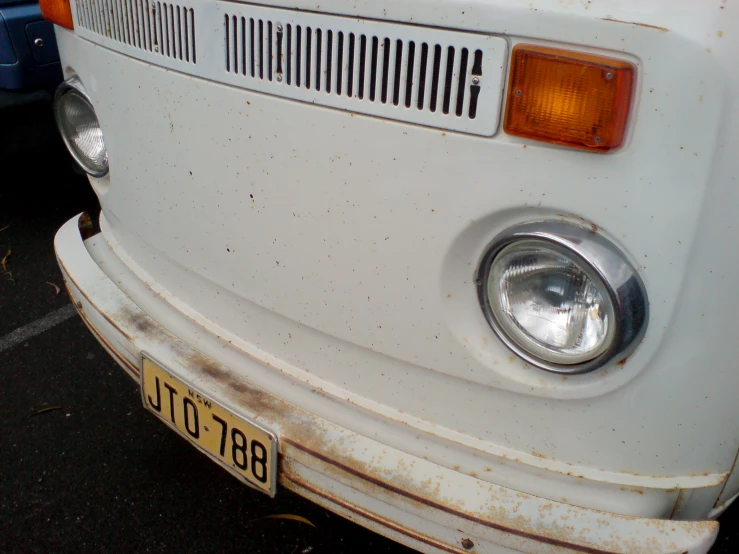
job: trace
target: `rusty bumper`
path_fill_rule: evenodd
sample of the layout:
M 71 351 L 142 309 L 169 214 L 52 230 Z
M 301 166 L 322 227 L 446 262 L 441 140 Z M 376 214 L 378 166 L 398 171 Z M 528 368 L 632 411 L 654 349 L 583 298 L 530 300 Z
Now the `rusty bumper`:
M 319 504 L 377 532 L 423 552 L 634 553 L 706 553 L 715 540 L 719 524 L 711 521 L 689 522 L 630 517 L 577 507 L 509 489 L 444 467 L 384 445 L 378 437 L 365 436 L 283 400 L 281 391 L 303 387 L 302 395 L 322 394 L 284 376 L 275 376 L 280 385 L 266 391 L 233 372 L 234 364 L 259 364 L 262 371 L 279 373 L 267 363 L 243 353 L 233 365 L 220 363 L 200 352 L 201 342 L 219 340 L 197 325 L 197 319 L 176 309 L 175 299 L 160 297 L 169 307 L 171 316 L 152 318 L 131 301 L 125 290 L 135 284 L 126 278 L 110 278 L 111 265 L 120 264 L 101 233 L 83 241 L 84 216 L 78 216 L 62 226 L 55 239 L 55 248 L 70 296 L 87 326 L 113 358 L 138 382 L 142 351 L 153 356 L 182 379 L 198 385 L 236 413 L 258 421 L 278 434 L 280 442 L 280 484 Z

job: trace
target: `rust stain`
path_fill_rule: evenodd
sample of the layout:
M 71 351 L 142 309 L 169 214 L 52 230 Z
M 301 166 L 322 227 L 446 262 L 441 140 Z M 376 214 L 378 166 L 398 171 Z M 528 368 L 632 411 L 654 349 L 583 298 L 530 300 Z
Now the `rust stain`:
M 61 259 L 57 258 L 58 263 L 62 270 L 68 292 L 70 289 L 67 281 L 71 282 L 77 292 L 86 299 L 89 304 L 119 333 L 127 340 L 131 341 L 130 336 L 121 329 L 119 324 L 112 319 L 109 315 L 101 310 L 80 287 L 66 268 Z M 82 311 L 82 304 L 78 300 L 75 304 L 77 305 L 78 311 Z M 70 293 L 70 298 L 75 298 L 71 295 Z
M 139 333 L 146 335 L 154 335 L 164 330 L 155 323 L 152 319 L 142 312 L 134 310 L 127 306 L 126 306 L 117 313 L 123 320 L 127 322 Z
M 80 216 L 78 220 L 78 228 L 81 236 L 83 240 L 90 238 L 100 232 L 100 230 L 96 228 L 88 213 L 84 211 Z
M 134 329 L 138 333 L 146 336 L 148 340 L 160 342 L 176 355 L 182 356 L 189 352 L 197 352 L 177 340 L 155 321 L 134 306 L 126 305 L 115 314 L 116 321 L 123 323 L 125 327 Z
M 226 387 L 226 396 L 238 405 L 248 407 L 257 420 L 280 421 L 281 478 L 285 481 L 297 481 L 290 462 L 300 452 L 325 466 L 320 470 L 327 475 L 335 475 L 340 482 L 351 478 L 352 487 L 371 496 L 385 495 L 400 497 L 421 507 L 431 508 L 492 529 L 537 542 L 590 554 L 609 554 L 623 550 L 617 546 L 614 551 L 609 545 L 585 545 L 572 527 L 554 527 L 543 533 L 536 521 L 492 508 L 490 512 L 476 513 L 465 511 L 462 500 L 443 496 L 438 482 L 428 480 L 420 484 L 412 478 L 412 464 L 399 468 L 390 482 L 387 477 L 387 468 L 379 468 L 352 455 L 352 448 L 343 441 L 328 437 L 322 426 L 321 419 L 255 387 L 217 362 L 189 348 L 181 359 L 187 366 L 208 376 Z M 620 519 L 633 520 L 638 518 L 613 514 Z M 703 523 L 696 522 L 694 528 L 697 532 Z M 327 495 L 322 491 L 316 491 L 320 495 Z M 362 509 L 352 506 L 346 509 Z M 714 526 L 716 522 L 705 522 Z
M 590 232 L 594 234 L 598 232 L 601 228 L 596 224 L 588 220 L 581 216 L 574 214 L 557 213 L 556 216 L 565 219 L 576 219 L 585 225 L 589 227 Z
M 672 520 L 675 516 L 679 509 L 685 499 L 685 495 L 686 491 L 682 490 L 678 493 L 678 494 L 672 511 L 669 519 Z
M 349 503 L 340 498 L 325 491 L 320 490 L 303 480 L 293 475 L 287 475 L 285 485 L 289 488 L 297 488 L 300 493 L 300 489 L 304 490 L 327 501 L 331 504 L 335 504 L 364 518 L 402 534 L 441 550 L 455 554 L 466 554 L 464 551 L 450 547 L 431 538 L 421 534 L 412 531 L 376 514 L 370 512 L 355 505 Z M 296 487 L 289 487 L 291 483 Z
M 422 507 L 429 507 L 486 527 L 527 539 L 588 554 L 614 554 L 620 550 L 604 550 L 568 541 L 572 534 L 563 529 L 561 533 L 556 533 L 556 537 L 538 535 L 527 530 L 535 527 L 535 522 L 529 520 L 526 524 L 517 517 L 516 522 L 521 523 L 520 528 L 506 526 L 475 515 L 456 509 L 448 503 L 448 499 L 438 497 L 430 500 L 427 496 L 419 496 L 410 491 L 383 481 L 376 477 L 332 459 L 318 452 L 310 450 L 303 445 L 286 437 L 282 441 L 324 462 L 335 471 L 340 470 L 356 477 L 366 482 L 363 487 L 361 481 L 353 481 L 353 487 L 370 495 L 376 496 L 378 491 L 371 486 L 379 487 L 387 492 L 404 497 Z M 354 459 L 345 459 L 346 462 L 361 466 L 367 465 Z M 505 513 L 499 513 L 500 519 L 509 519 Z M 289 479 L 293 479 L 288 472 L 282 474 Z M 630 516 L 618 516 L 627 519 L 637 519 Z M 436 502 L 437 498 L 443 503 Z
M 602 20 L 607 21 L 625 24 L 648 28 L 657 30 L 661 32 L 669 32 L 669 28 L 649 24 L 631 21 L 627 21 L 619 20 L 611 18 L 601 18 Z
M 63 284 L 69 297 L 76 309 L 79 315 L 83 315 L 83 306 L 81 301 L 76 300 L 68 283 L 66 278 L 63 278 Z
M 714 503 L 714 508 L 719 508 L 719 502 L 726 488 L 729 483 L 729 479 L 726 477 L 720 491 L 715 504 Z M 737 464 L 739 461 L 739 451 L 738 449 L 732 465 L 732 470 L 731 468 L 732 474 L 737 468 Z
M 468 538 L 464 538 L 461 542 L 462 545 L 464 549 L 469 550 L 473 548 L 474 548 L 474 542 Z
M 129 373 L 132 378 L 137 379 L 140 374 L 139 368 L 131 363 L 121 355 L 118 351 L 97 329 L 82 311 L 79 314 L 81 318 L 93 335 L 113 358 Z
M 73 296 L 72 291 L 69 285 L 65 279 L 63 279 L 64 286 L 70 299 L 72 302 L 78 313 L 78 315 L 82 315 L 83 309 L 82 302 L 78 300 Z
M 233 391 L 239 395 L 244 405 L 255 411 L 259 414 L 267 412 L 279 413 L 273 404 L 265 404 L 264 397 L 260 390 L 250 386 L 242 379 L 236 376 L 232 373 L 223 371 L 218 363 L 194 350 L 187 358 L 188 367 L 193 367 L 198 369 L 210 377 Z M 248 399 L 244 399 L 243 396 L 248 396 Z
M 383 479 L 384 475 L 369 463 L 358 460 L 351 455 L 351 448 L 342 446 L 342 442 L 327 438 L 318 418 L 258 389 L 226 369 L 217 362 L 191 349 L 181 360 L 192 369 L 200 371 L 226 387 L 226 395 L 239 405 L 248 407 L 260 419 L 281 421 L 280 451 L 282 455 L 282 477 L 289 480 L 294 478 L 285 457 L 285 448 L 290 447 L 302 452 L 325 464 L 328 472 L 354 476 L 353 487 L 375 497 L 381 490 L 386 494 L 403 497 L 419 505 L 433 508 L 493 529 L 528 539 L 585 553 L 602 554 L 609 551 L 574 543 L 569 533 L 556 533 L 554 537 L 540 535 L 533 532 L 534 522 L 529 525 L 508 526 L 486 518 L 482 513 L 478 515 L 465 512 L 460 501 L 456 505 L 453 499 L 440 496 L 438 483 L 426 482 L 419 486 L 410 476 L 413 468 L 400 468 L 392 483 Z
M 543 527 L 537 519 L 512 515 L 498 506 L 478 512 L 466 511 L 463 499 L 443 496 L 438 479 L 429 479 L 420 484 L 413 477 L 413 463 L 402 464 L 388 477 L 388 468 L 355 458 L 351 444 L 345 444 L 345 439 L 328 436 L 324 420 L 293 405 L 257 387 L 216 361 L 181 342 L 134 306 L 126 306 L 115 314 L 118 324 L 113 324 L 117 330 L 122 326 L 146 335 L 147 340 L 160 342 L 169 348 L 177 362 L 223 386 L 223 395 L 235 405 L 249 410 L 255 420 L 272 422 L 279 426 L 280 478 L 284 485 L 292 484 L 376 523 L 446 551 L 456 553 L 464 552 L 396 524 L 302 481 L 292 468 L 291 461 L 302 455 L 311 457 L 309 468 L 321 463 L 323 474 L 335 476 L 338 482 L 350 480 L 352 487 L 373 497 L 386 497 L 396 501 L 410 502 L 426 509 L 430 508 L 500 532 L 551 546 L 589 554 L 607 554 L 624 551 L 618 546 L 614 550 L 604 544 L 586 544 L 573 527 L 565 526 Z M 716 522 L 696 522 L 690 529 L 696 531 L 704 529 L 703 524 L 715 527 Z M 118 357 L 118 361 L 128 369 L 134 370 L 126 360 Z M 626 520 L 639 519 L 614 514 L 610 516 Z M 114 353 L 112 345 L 103 343 Z M 312 390 L 317 394 L 324 394 L 320 391 Z M 257 361 L 268 366 L 264 360 Z

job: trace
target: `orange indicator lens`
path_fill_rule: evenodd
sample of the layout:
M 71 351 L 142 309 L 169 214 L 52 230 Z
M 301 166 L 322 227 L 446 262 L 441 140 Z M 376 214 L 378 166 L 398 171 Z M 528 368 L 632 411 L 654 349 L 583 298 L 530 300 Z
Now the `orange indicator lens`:
M 56 24 L 71 30 L 74 29 L 73 19 L 70 2 L 69 0 L 40 0 L 39 4 L 41 11 L 43 17 L 48 20 Z
M 589 54 L 532 45 L 517 45 L 513 50 L 504 128 L 506 133 L 541 141 L 600 152 L 606 152 L 620 146 L 623 141 L 630 104 L 635 71 L 632 64 L 622 60 Z

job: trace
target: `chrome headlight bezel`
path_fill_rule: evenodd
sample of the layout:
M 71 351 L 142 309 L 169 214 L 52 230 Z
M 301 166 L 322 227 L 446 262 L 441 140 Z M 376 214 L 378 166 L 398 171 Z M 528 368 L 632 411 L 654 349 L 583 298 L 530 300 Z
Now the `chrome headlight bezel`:
M 60 101 L 64 95 L 72 91 L 76 93 L 86 102 L 93 113 L 99 125 L 99 120 L 95 111 L 94 106 L 86 90 L 77 76 L 72 76 L 61 83 L 57 88 L 54 96 L 53 109 L 56 124 L 58 129 L 67 149 L 75 160 L 83 170 L 93 177 L 100 178 L 106 176 L 109 171 L 109 165 L 106 152 L 106 161 L 105 168 L 101 170 L 90 165 L 85 157 L 81 155 L 73 141 L 68 135 L 63 124 L 62 117 L 59 107 Z M 105 147 L 103 138 L 103 147 Z
M 507 229 L 494 238 L 480 262 L 477 277 L 478 297 L 486 319 L 502 342 L 517 355 L 532 365 L 551 372 L 570 375 L 590 372 L 606 365 L 622 362 L 632 353 L 645 334 L 649 315 L 648 297 L 643 281 L 634 267 L 619 248 L 592 228 L 559 221 L 540 221 L 518 224 Z M 608 346 L 594 358 L 577 364 L 554 363 L 534 354 L 511 338 L 493 311 L 489 297 L 488 284 L 491 268 L 496 257 L 507 247 L 518 242 L 531 240 L 544 242 L 566 252 L 604 285 L 613 310 L 613 330 Z

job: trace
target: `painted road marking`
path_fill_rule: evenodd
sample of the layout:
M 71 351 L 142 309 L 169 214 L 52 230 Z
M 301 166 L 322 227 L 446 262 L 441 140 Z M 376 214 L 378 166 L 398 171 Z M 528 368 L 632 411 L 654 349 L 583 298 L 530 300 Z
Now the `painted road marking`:
M 7 334 L 0 338 L 0 353 L 22 342 L 38 335 L 67 320 L 77 314 L 75 307 L 71 303 L 65 306 Z

